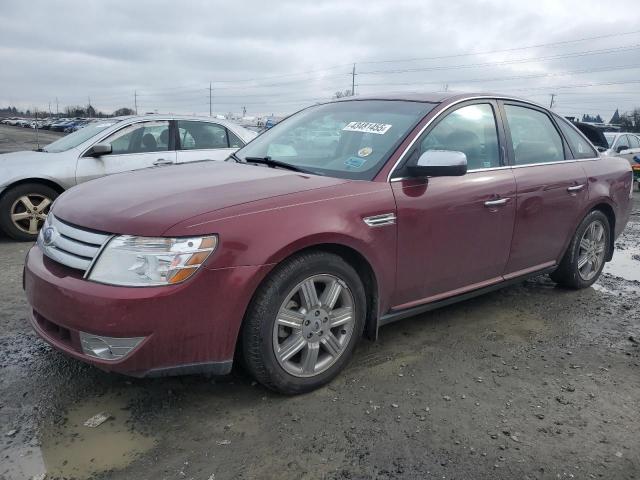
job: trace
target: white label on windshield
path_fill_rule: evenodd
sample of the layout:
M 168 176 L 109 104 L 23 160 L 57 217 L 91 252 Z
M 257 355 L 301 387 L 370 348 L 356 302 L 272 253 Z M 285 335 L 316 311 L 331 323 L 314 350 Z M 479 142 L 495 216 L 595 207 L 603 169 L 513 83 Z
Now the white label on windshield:
M 368 133 L 377 134 L 384 134 L 393 126 L 390 124 L 385 124 L 366 122 L 351 122 L 343 128 L 343 131 L 348 131 Z

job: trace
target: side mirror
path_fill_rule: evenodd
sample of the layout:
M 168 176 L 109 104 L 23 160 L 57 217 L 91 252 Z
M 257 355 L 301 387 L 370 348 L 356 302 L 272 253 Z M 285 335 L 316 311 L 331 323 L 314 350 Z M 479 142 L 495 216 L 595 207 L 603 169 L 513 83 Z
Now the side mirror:
M 88 150 L 85 156 L 97 157 L 108 154 L 112 153 L 112 146 L 109 144 L 100 143 L 96 143 Z
M 467 170 L 467 158 L 465 154 L 459 151 L 437 150 L 428 150 L 419 157 L 416 165 L 407 167 L 409 174 L 413 177 L 446 176 L 461 176 L 466 174 Z
M 629 147 L 625 145 L 621 145 L 616 148 L 617 153 L 622 153 L 624 151 L 629 149 Z

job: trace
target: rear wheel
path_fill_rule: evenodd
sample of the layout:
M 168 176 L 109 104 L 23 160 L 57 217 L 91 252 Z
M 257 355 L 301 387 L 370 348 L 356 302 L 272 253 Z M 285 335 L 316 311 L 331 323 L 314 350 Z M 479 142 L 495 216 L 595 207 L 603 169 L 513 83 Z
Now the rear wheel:
M 589 213 L 580 224 L 557 270 L 551 274 L 551 278 L 560 285 L 571 288 L 586 288 L 596 282 L 604 267 L 605 259 L 610 247 L 610 226 L 607 216 L 599 210 L 594 210 Z
M 40 230 L 47 216 L 52 203 L 58 195 L 57 191 L 50 187 L 42 184 L 32 183 L 19 185 L 8 190 L 0 200 L 0 226 L 4 233 L 15 240 L 24 241 L 35 241 Z
M 249 309 L 242 335 L 244 360 L 251 374 L 260 382 L 269 388 L 287 394 L 294 394 L 312 390 L 328 382 L 335 377 L 348 361 L 363 331 L 366 305 L 364 287 L 358 275 L 353 268 L 337 255 L 321 252 L 312 252 L 293 257 L 277 267 L 258 291 Z

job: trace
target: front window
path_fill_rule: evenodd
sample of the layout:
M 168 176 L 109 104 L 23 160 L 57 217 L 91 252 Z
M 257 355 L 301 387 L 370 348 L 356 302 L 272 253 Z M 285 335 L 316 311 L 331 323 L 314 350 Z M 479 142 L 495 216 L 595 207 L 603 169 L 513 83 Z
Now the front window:
M 248 157 L 269 157 L 273 160 L 286 163 L 317 174 L 352 179 L 371 180 L 411 130 L 436 105 L 430 103 L 402 101 L 366 100 L 353 100 L 331 103 L 307 108 L 279 123 L 264 133 L 238 152 L 237 156 L 242 160 Z
M 151 121 L 136 123 L 128 126 L 116 132 L 101 143 L 111 144 L 113 155 L 168 151 L 169 147 L 169 121 Z
M 104 120 L 106 121 L 101 121 L 89 123 L 83 128 L 60 139 L 44 147 L 43 150 L 47 152 L 57 153 L 66 151 L 76 147 L 110 127 L 116 124 L 119 120 Z

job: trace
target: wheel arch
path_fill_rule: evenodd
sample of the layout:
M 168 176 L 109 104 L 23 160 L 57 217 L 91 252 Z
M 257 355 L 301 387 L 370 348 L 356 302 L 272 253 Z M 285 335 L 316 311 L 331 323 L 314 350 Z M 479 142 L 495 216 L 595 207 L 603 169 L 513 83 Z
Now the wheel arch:
M 295 249 L 288 249 L 286 256 L 281 253 L 274 258 L 273 267 L 261 278 L 246 305 L 241 324 L 236 337 L 236 358 L 241 347 L 242 331 L 246 322 L 246 317 L 258 291 L 267 280 L 275 267 L 293 257 L 306 253 L 319 251 L 338 255 L 354 268 L 361 279 L 365 288 L 367 308 L 365 319 L 364 337 L 375 341 L 377 335 L 379 311 L 379 289 L 378 278 L 371 262 L 362 253 L 352 246 L 344 243 L 334 242 L 318 242 L 320 243 L 305 244 Z
M 55 190 L 59 194 L 63 193 L 65 190 L 60 184 L 50 179 L 39 177 L 29 177 L 17 180 L 16 180 L 11 183 L 6 185 L 0 192 L 0 198 L 7 194 L 10 190 L 20 185 L 33 183 L 40 184 L 47 186 Z

